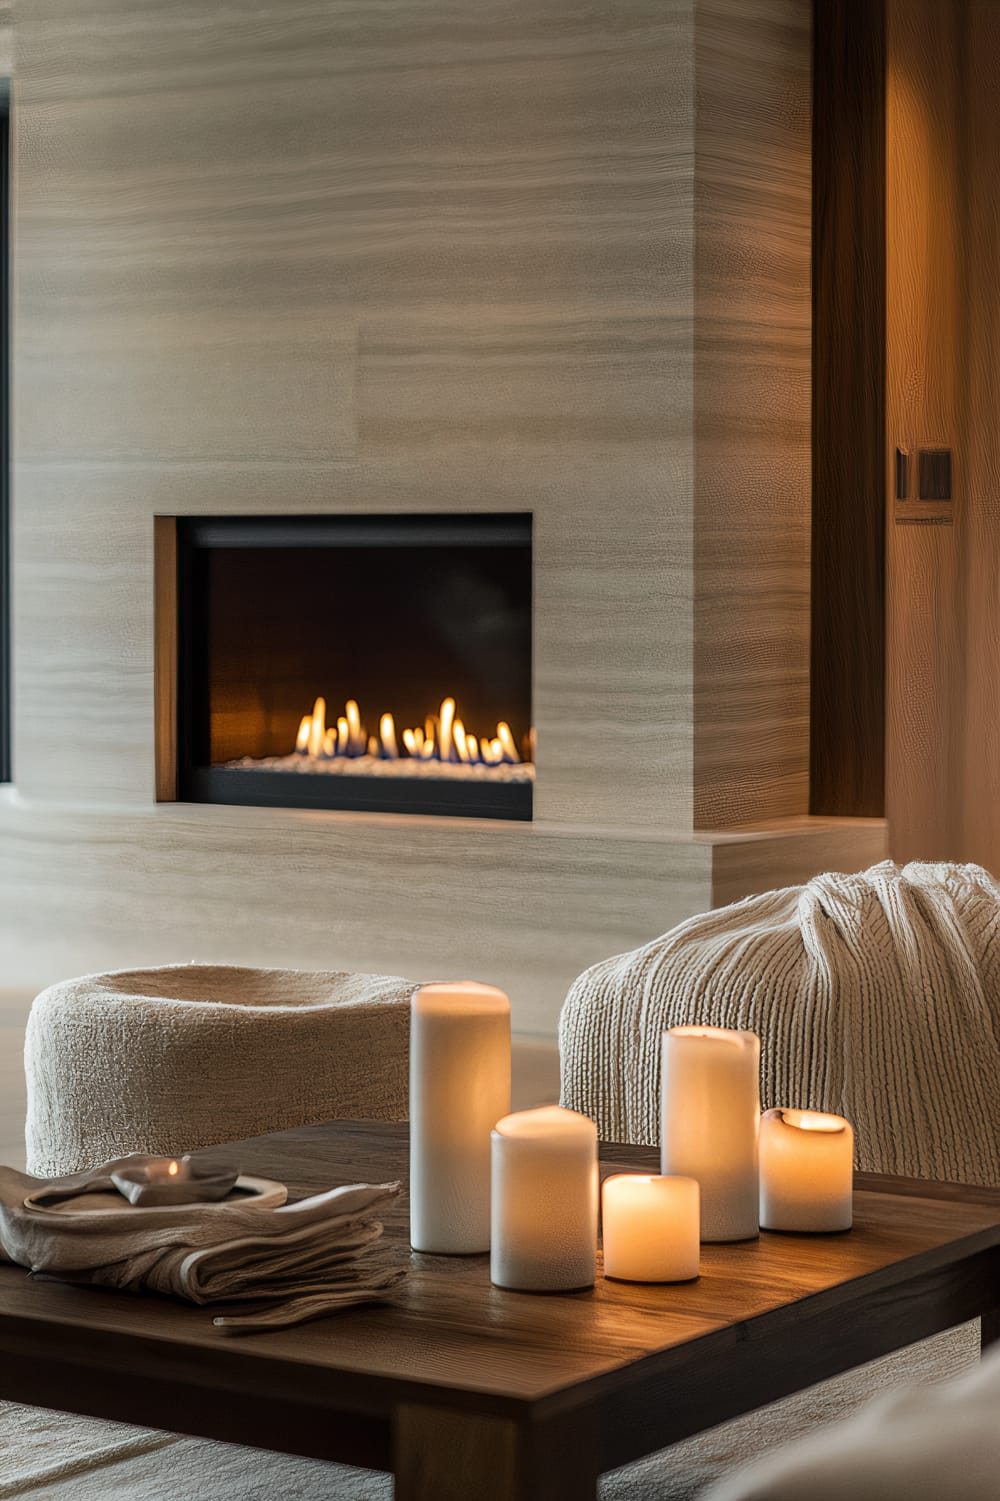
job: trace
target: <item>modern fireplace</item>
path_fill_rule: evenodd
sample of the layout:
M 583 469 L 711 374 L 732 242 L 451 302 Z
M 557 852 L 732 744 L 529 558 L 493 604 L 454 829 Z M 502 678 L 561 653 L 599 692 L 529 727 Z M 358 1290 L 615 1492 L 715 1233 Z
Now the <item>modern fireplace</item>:
M 191 801 L 530 820 L 533 794 L 531 516 L 525 514 L 176 518 L 177 695 L 177 797 Z

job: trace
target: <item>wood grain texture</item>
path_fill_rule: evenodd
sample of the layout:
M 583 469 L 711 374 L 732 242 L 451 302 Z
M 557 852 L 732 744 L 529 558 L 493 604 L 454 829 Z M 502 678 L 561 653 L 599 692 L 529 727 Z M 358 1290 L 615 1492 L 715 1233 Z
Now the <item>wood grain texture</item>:
M 477 1501 L 596 1501 L 598 1472 L 594 1429 L 586 1421 L 566 1419 L 554 1422 L 527 1424 L 509 1419 L 471 1416 L 423 1403 L 405 1403 L 396 1408 L 392 1428 L 392 1466 L 395 1477 L 394 1501 L 465 1501 L 474 1496 Z
M 994 5 L 969 0 L 965 7 L 964 65 L 961 150 L 964 170 L 962 287 L 965 301 L 959 356 L 965 405 L 962 446 L 956 457 L 961 507 L 955 516 L 959 557 L 957 588 L 962 619 L 953 671 L 964 692 L 960 780 L 963 800 L 960 837 L 963 856 L 1000 871 L 1000 810 L 997 795 L 1000 779 L 1000 462 L 996 449 L 996 415 L 1000 401 L 1000 307 L 995 277 L 1000 253 L 1000 215 L 996 194 L 1000 129 L 996 83 L 1000 62 L 1000 18 Z
M 964 474 L 960 450 L 954 469 L 954 527 L 898 524 L 891 466 L 896 445 L 912 451 L 927 443 L 959 449 L 962 403 L 962 184 L 966 171 L 960 123 L 968 103 L 962 72 L 963 7 L 938 0 L 891 0 L 887 12 L 886 141 L 887 346 L 885 475 L 889 501 L 887 547 L 886 810 L 889 819 L 892 851 L 896 859 L 966 859 L 961 835 L 965 669 L 961 558 L 966 543 Z
M 812 599 L 810 759 L 810 811 L 817 815 L 882 816 L 885 799 L 885 621 L 886 269 L 885 0 L 817 0 L 814 10 L 813 129 L 813 294 Z
M 589 963 L 644 942 L 711 901 L 711 850 L 695 843 L 485 822 L 162 804 L 145 811 L 109 808 L 69 809 L 12 798 L 0 806 L 0 888 L 4 893 L 3 956 L 6 982 L 33 989 L 78 972 L 189 960 L 395 973 L 416 979 L 469 975 L 502 985 L 512 996 L 515 1028 L 525 1033 L 553 1037 L 562 1000 L 572 980 Z
M 697 108 L 695 142 L 695 538 L 694 732 L 695 824 L 706 829 L 808 812 L 810 470 L 810 6 L 795 0 L 699 0 L 696 10 Z
M 808 471 L 808 0 L 632 0 L 601 17 L 583 0 L 400 0 L 368 10 L 320 0 L 169 1 L 33 0 L 20 19 L 17 94 L 15 797 L 0 808 L 2 948 L 11 981 L 36 986 L 79 970 L 192 957 L 452 974 L 463 968 L 509 985 L 521 1029 L 550 1035 L 567 985 L 588 962 L 647 940 L 712 901 L 714 853 L 692 831 L 804 810 Z M 152 805 L 156 795 L 154 518 L 181 514 L 514 510 L 534 512 L 536 825 L 518 830 Z M 727 856 L 726 890 L 804 870 L 793 846 L 828 864 L 815 828 L 754 857 Z
M 6 982 L 33 989 L 80 972 L 191 960 L 396 973 L 417 979 L 467 974 L 499 984 L 511 993 L 516 1030 L 551 1038 L 569 985 L 589 964 L 649 941 L 684 918 L 718 903 L 800 880 L 827 866 L 861 869 L 884 854 L 884 828 L 877 820 L 843 828 L 807 820 L 726 836 L 674 840 L 528 825 L 167 804 L 141 811 L 109 808 L 69 809 L 11 798 L 0 800 L 0 891 L 4 892 L 3 952 Z
M 848 1236 L 765 1235 L 752 1244 L 702 1247 L 702 1276 L 693 1283 L 645 1287 L 602 1280 L 588 1293 L 542 1297 L 505 1292 L 490 1285 L 488 1258 L 409 1257 L 409 1276 L 391 1302 L 243 1342 L 215 1331 L 204 1309 L 30 1281 L 19 1268 L 0 1268 L 0 1395 L 198 1433 L 391 1467 L 394 1431 L 403 1463 L 402 1495 L 422 1497 L 437 1466 L 418 1437 L 421 1406 L 430 1407 L 428 1431 L 449 1432 L 460 1449 L 476 1429 L 487 1439 L 506 1488 L 483 1494 L 565 1497 L 555 1485 L 534 1490 L 556 1435 L 587 1434 L 592 1447 L 568 1465 L 579 1481 L 707 1426 L 993 1307 L 1000 1250 L 1000 1192 L 862 1177 L 857 1182 L 855 1228 Z M 360 1178 L 377 1181 L 404 1174 L 406 1127 L 337 1123 L 242 1143 L 235 1151 L 247 1170 L 286 1181 L 297 1195 Z M 602 1171 L 655 1168 L 653 1149 L 612 1147 L 602 1150 Z M 405 1197 L 386 1217 L 386 1244 L 406 1257 L 409 1225 Z M 524 1489 L 511 1491 L 521 1461 Z
M 395 3 L 370 14 L 330 3 L 141 6 L 103 0 L 84 16 L 70 0 L 43 0 L 23 16 L 18 75 L 17 490 L 18 657 L 15 773 L 30 796 L 147 802 L 152 781 L 149 533 L 154 513 L 523 509 L 535 512 L 538 818 L 599 827 L 691 829 L 690 578 L 693 59 L 690 3 L 632 0 L 605 25 L 582 0 Z M 72 752 L 52 748 L 54 726 L 70 718 L 81 730 Z M 607 776 L 609 746 L 621 743 L 618 775 Z
M 882 819 L 804 818 L 787 820 L 752 830 L 701 834 L 700 838 L 711 843 L 713 852 L 712 875 L 712 907 L 718 907 L 741 899 L 748 894 L 776 889 L 782 886 L 805 883 L 821 871 L 859 871 L 887 858 L 889 841 L 888 824 Z

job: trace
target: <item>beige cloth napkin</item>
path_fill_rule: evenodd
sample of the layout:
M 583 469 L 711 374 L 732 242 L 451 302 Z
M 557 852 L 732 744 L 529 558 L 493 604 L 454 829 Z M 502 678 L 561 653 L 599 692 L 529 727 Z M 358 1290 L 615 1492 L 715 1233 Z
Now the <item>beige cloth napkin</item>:
M 342 1187 L 289 1205 L 284 1187 L 270 1183 L 260 1196 L 224 1202 L 140 1209 L 129 1205 L 114 1189 L 110 1175 L 117 1163 L 48 1183 L 0 1166 L 0 1258 L 24 1266 L 33 1273 L 68 1282 L 173 1295 L 197 1304 L 248 1303 L 247 1311 L 215 1317 L 214 1325 L 231 1333 L 284 1327 L 356 1304 L 379 1299 L 402 1280 L 406 1269 L 373 1249 L 384 1231 L 375 1213 L 399 1194 L 399 1183 Z

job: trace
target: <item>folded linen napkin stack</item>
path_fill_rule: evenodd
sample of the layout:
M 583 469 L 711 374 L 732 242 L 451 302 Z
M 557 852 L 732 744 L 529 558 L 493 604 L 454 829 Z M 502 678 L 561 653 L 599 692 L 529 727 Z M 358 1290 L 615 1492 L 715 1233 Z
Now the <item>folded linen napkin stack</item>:
M 284 1327 L 363 1302 L 378 1300 L 403 1279 L 406 1269 L 374 1249 L 384 1230 L 375 1214 L 401 1192 L 399 1183 L 342 1187 L 289 1205 L 285 1186 L 261 1179 L 239 1179 L 235 1193 L 225 1200 L 144 1208 L 130 1206 L 115 1190 L 110 1174 L 123 1163 L 115 1162 L 89 1172 L 45 1183 L 0 1166 L 0 1258 L 23 1266 L 33 1273 L 73 1283 L 170 1294 L 196 1304 L 247 1304 L 246 1311 L 228 1312 L 212 1320 L 218 1328 L 235 1333 Z

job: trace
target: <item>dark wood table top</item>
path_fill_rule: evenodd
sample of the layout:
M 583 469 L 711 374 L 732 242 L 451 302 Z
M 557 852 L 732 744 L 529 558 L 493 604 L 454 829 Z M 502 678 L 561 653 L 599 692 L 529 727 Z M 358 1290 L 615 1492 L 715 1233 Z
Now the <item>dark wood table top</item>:
M 387 1218 L 387 1238 L 410 1263 L 410 1275 L 387 1303 L 343 1312 L 294 1329 L 235 1339 L 213 1328 L 210 1311 L 151 1297 L 136 1297 L 31 1280 L 18 1268 L 0 1267 L 0 1396 L 219 1438 L 397 1470 L 397 1496 L 447 1498 L 449 1482 L 427 1456 L 469 1441 L 464 1480 L 493 1453 L 485 1433 L 513 1455 L 509 1477 L 493 1455 L 483 1496 L 590 1496 L 595 1474 L 880 1354 L 984 1313 L 992 1330 L 1000 1297 L 1000 1191 L 864 1176 L 858 1178 L 853 1231 L 829 1236 L 763 1234 L 758 1242 L 703 1246 L 701 1278 L 685 1285 L 635 1285 L 599 1280 L 591 1292 L 554 1295 L 515 1294 L 490 1285 L 488 1256 L 455 1258 L 410 1254 L 405 1196 Z M 406 1125 L 334 1123 L 255 1139 L 235 1149 L 244 1171 L 285 1181 L 296 1197 L 343 1183 L 407 1177 Z M 648 1148 L 604 1147 L 602 1170 L 657 1170 L 656 1153 Z M 577 1460 L 554 1471 L 545 1456 L 568 1442 Z

